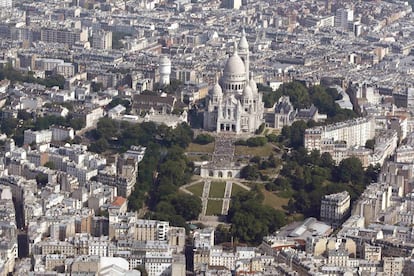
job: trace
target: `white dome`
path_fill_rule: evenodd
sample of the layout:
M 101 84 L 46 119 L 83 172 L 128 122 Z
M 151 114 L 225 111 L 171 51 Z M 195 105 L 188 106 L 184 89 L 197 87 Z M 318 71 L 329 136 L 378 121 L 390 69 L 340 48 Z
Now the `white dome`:
M 221 86 L 216 82 L 216 83 L 211 91 L 213 96 L 220 96 L 218 97 L 222 96 L 223 93 L 222 90 Z
M 243 91 L 243 98 L 248 99 L 252 99 L 253 97 L 253 92 L 250 86 L 248 85 L 246 85 Z
M 213 95 L 217 95 L 218 96 L 223 94 L 221 86 L 217 83 L 216 83 L 213 88 Z
M 242 50 L 248 50 L 249 48 L 249 47 L 245 34 L 244 29 L 243 29 L 241 38 L 238 45 L 238 48 Z
M 235 53 L 227 60 L 225 67 L 224 68 L 223 74 L 227 76 L 230 75 L 241 75 L 245 74 L 245 68 L 244 64 L 242 60 L 238 55 L 239 54 Z

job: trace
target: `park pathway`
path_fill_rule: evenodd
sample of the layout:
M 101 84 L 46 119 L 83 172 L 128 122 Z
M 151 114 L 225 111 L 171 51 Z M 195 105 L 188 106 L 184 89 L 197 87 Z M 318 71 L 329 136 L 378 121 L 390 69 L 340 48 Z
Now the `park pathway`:
M 226 185 L 225 190 L 224 197 L 223 201 L 221 214 L 223 215 L 227 215 L 229 210 L 231 197 L 232 187 L 232 182 L 230 181 L 226 181 Z
M 202 211 L 200 215 L 203 216 L 205 216 L 206 215 L 208 199 L 211 184 L 211 180 L 205 180 L 204 183 L 202 197 Z

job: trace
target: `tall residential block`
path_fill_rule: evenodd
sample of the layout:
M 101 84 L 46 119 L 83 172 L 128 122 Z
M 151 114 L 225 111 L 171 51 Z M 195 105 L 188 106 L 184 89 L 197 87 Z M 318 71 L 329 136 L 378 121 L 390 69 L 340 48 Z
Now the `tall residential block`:
M 320 214 L 321 220 L 330 224 L 333 226 L 339 226 L 346 218 L 349 213 L 350 209 L 350 197 L 349 192 L 345 191 L 343 192 L 334 194 L 326 195 L 322 198 L 321 203 L 321 209 Z

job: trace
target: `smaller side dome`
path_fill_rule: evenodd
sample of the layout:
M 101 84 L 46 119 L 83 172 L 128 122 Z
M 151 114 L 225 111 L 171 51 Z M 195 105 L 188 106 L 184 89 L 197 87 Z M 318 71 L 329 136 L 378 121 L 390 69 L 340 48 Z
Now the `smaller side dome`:
M 246 37 L 244 29 L 243 29 L 241 38 L 239 42 L 238 47 L 241 50 L 248 50 L 249 48 L 249 47 Z
M 216 82 L 211 91 L 211 95 L 214 96 L 216 96 L 221 97 L 223 94 L 221 86 L 217 83 L 219 82 Z
M 252 99 L 253 97 L 253 92 L 250 86 L 251 85 L 246 85 L 243 91 L 243 98 L 246 99 Z

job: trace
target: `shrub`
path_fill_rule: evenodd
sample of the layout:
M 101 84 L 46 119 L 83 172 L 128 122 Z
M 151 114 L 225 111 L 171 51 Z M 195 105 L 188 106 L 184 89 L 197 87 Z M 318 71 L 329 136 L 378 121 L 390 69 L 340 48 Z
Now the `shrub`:
M 247 146 L 251 147 L 255 147 L 264 146 L 268 141 L 266 137 L 251 137 L 253 138 L 249 138 L 246 142 Z
M 202 145 L 205 145 L 214 142 L 214 137 L 208 134 L 199 134 L 194 140 L 195 143 Z

